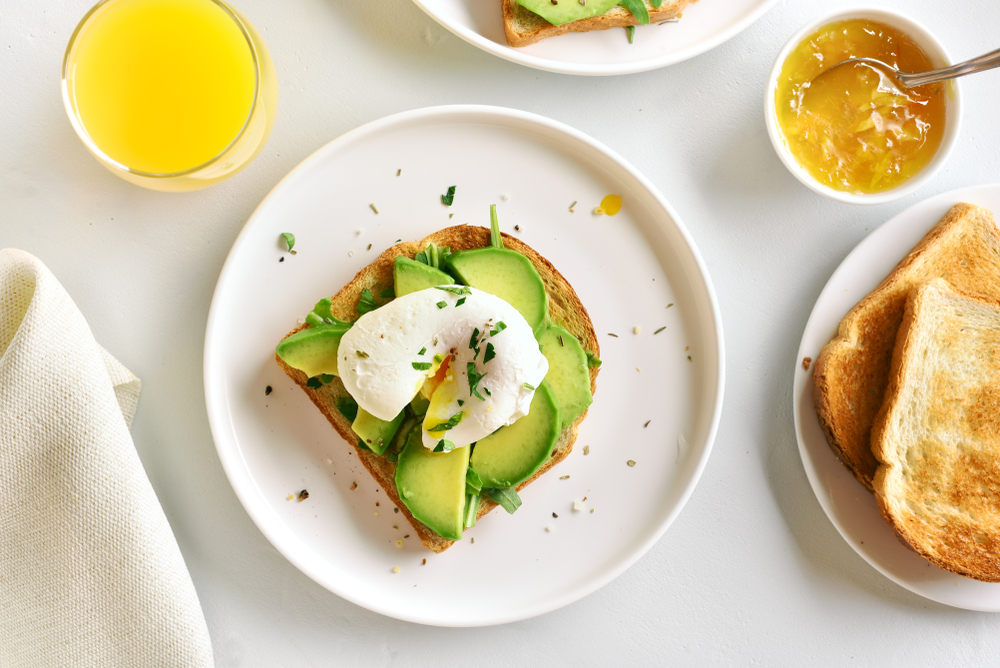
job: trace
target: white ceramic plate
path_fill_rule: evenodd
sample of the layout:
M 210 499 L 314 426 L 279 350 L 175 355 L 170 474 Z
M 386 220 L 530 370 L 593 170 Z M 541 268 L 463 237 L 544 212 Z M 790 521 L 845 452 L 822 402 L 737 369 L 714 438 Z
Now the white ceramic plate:
M 904 211 L 873 232 L 852 251 L 834 273 L 820 295 L 807 324 L 796 361 L 793 398 L 795 424 L 801 458 L 815 494 L 830 520 L 855 551 L 886 577 L 921 596 L 952 606 L 981 611 L 1000 611 L 1000 584 L 983 583 L 947 572 L 933 565 L 901 543 L 880 515 L 873 495 L 863 488 L 833 454 L 821 429 L 812 400 L 813 384 L 812 369 L 805 371 L 802 366 L 804 356 L 816 360 L 823 346 L 836 335 L 840 320 L 862 298 L 879 284 L 906 254 L 944 215 L 956 202 L 970 202 L 1000 213 L 1000 184 L 961 189 L 933 197 Z
M 611 75 L 641 72 L 681 62 L 705 52 L 730 39 L 754 22 L 775 4 L 776 0 L 700 0 L 687 5 L 679 22 L 637 27 L 633 44 L 628 43 L 624 29 L 613 29 L 570 34 L 546 39 L 527 47 L 515 48 L 508 45 L 504 32 L 499 0 L 413 0 L 442 25 L 463 39 L 494 55 L 530 67 L 560 73 L 587 75 Z
M 365 125 L 328 144 L 298 166 L 260 204 L 235 243 L 219 279 L 207 324 L 205 378 L 208 412 L 219 455 L 235 491 L 262 532 L 293 564 L 326 588 L 364 607 L 401 619 L 436 625 L 469 626 L 516 621 L 561 607 L 599 588 L 635 562 L 662 534 L 682 508 L 706 463 L 721 411 L 724 372 L 721 321 L 706 270 L 685 228 L 653 186 L 610 150 L 571 128 L 532 114 L 491 107 L 440 107 L 404 113 Z M 442 556 L 427 551 L 338 434 L 273 361 L 273 347 L 320 298 L 335 292 L 383 250 L 399 239 L 416 239 L 455 223 L 489 225 L 489 204 L 498 204 L 501 229 L 518 236 L 553 262 L 585 301 L 599 334 L 603 362 L 595 400 L 570 457 L 522 493 L 523 505 L 513 516 L 496 509 Z M 615 218 L 591 213 L 609 192 L 621 195 L 625 205 Z M 285 254 L 280 233 L 295 233 L 297 255 Z M 453 207 L 443 207 L 439 196 L 452 184 L 458 187 Z M 302 503 L 286 498 L 305 487 L 311 496 Z M 573 501 L 585 498 L 585 511 L 572 511 Z

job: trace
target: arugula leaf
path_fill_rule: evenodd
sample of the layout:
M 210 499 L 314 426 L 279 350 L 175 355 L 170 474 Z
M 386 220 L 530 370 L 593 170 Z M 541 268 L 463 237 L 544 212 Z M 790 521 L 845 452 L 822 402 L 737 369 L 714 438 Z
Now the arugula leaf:
M 426 252 L 422 251 L 415 255 L 414 260 L 418 262 L 422 263 L 426 265 L 430 265 L 428 259 Z
M 386 455 L 386 457 L 387 461 L 392 462 L 397 462 L 398 458 L 399 455 L 395 452 L 390 451 Z
M 390 286 L 390 287 L 380 292 L 379 297 L 383 299 L 391 299 L 395 297 L 394 287 Z
M 498 321 L 496 328 L 490 331 L 490 337 L 496 336 L 500 332 L 507 328 L 506 324 L 502 321 Z
M 329 384 L 335 377 L 334 375 L 326 374 L 321 374 L 319 378 L 323 384 Z
M 490 207 L 491 229 L 491 247 L 500 249 L 504 248 L 501 233 L 499 227 L 498 219 L 495 204 L 491 204 Z
M 293 250 L 296 240 L 294 234 L 290 233 L 281 233 L 281 237 L 283 238 L 287 245 L 289 252 Z
M 467 362 L 467 372 L 470 388 L 470 395 L 473 395 L 485 402 L 485 398 L 479 394 L 477 387 L 479 383 L 487 374 L 485 373 L 477 373 L 474 362 Z
M 483 481 L 475 470 L 471 468 L 467 469 L 466 481 L 467 489 L 469 489 L 477 494 L 481 492 L 483 485 Z
M 426 249 L 427 264 L 437 269 L 441 269 L 444 261 L 451 253 L 450 247 L 439 247 L 431 241 Z
M 329 325 L 350 327 L 351 323 L 340 320 L 333 315 L 331 310 L 332 304 L 332 300 L 328 297 L 322 299 L 316 303 L 311 312 L 307 315 L 305 319 L 307 323 L 314 327 Z
M 365 314 L 378 308 L 374 301 L 373 295 L 369 289 L 364 289 L 355 310 L 360 314 Z
M 452 451 L 456 447 L 454 443 L 449 440 L 445 439 L 441 439 L 438 443 L 433 450 L 433 452 L 448 452 Z
M 440 286 L 435 286 L 435 288 L 455 295 L 470 295 L 472 290 L 468 287 Z
M 466 499 L 465 514 L 463 524 L 463 528 L 466 529 L 475 526 L 481 498 L 479 494 L 468 493 Z
M 620 4 L 626 8 L 642 25 L 648 25 L 650 21 L 649 15 L 644 3 L 643 0 L 621 0 Z
M 587 351 L 587 364 L 588 368 L 599 368 L 602 364 L 602 362 L 593 352 Z
M 357 416 L 358 410 L 359 408 L 357 402 L 350 396 L 337 398 L 336 405 L 339 412 L 348 420 L 353 423 Z
M 662 4 L 663 0 L 650 0 L 651 4 L 656 8 L 660 8 Z
M 484 356 L 484 365 L 490 361 L 496 357 L 495 349 L 492 343 L 487 343 L 487 345 Z
M 462 421 L 463 415 L 463 411 L 460 411 L 453 415 L 447 422 L 438 424 L 427 430 L 430 433 L 441 432 L 449 430 L 455 427 Z
M 510 514 L 513 514 L 522 504 L 521 500 L 514 488 L 490 488 L 483 490 L 490 498 Z
M 456 189 L 455 185 L 449 187 L 446 194 L 441 195 L 441 199 L 443 204 L 447 206 L 452 206 L 454 200 Z
M 629 26 L 625 26 L 625 30 L 627 35 L 627 37 L 629 44 L 634 44 L 635 26 L 630 24 Z
M 428 362 L 413 362 L 412 365 L 413 369 L 417 370 L 422 371 L 428 370 L 432 368 L 432 363 Z

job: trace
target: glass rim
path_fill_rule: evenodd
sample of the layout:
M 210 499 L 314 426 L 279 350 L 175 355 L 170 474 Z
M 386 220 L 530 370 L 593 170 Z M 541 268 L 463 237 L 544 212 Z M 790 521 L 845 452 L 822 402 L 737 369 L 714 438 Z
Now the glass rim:
M 128 0 L 99 0 L 84 16 L 75 27 L 65 50 L 61 73 L 61 83 L 64 105 L 76 133 L 92 153 L 102 161 L 123 171 L 139 176 L 156 179 L 168 179 L 192 175 L 216 163 L 244 137 L 259 103 L 262 74 L 260 60 L 255 43 L 244 21 L 223 0 L 204 0 L 218 6 L 233 20 L 243 35 L 250 50 L 254 69 L 254 86 L 253 99 L 246 118 L 240 129 L 229 143 L 217 154 L 203 163 L 181 171 L 165 173 L 148 172 L 132 168 L 112 158 L 103 151 L 90 136 L 75 104 L 75 98 L 70 94 L 68 80 L 68 68 L 83 29 L 100 9 L 109 4 Z

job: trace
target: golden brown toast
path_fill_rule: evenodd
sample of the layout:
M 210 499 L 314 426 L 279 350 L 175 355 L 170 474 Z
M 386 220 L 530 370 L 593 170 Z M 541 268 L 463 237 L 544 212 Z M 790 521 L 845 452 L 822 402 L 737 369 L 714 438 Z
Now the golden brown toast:
M 331 313 L 339 319 L 354 322 L 359 316 L 355 309 L 363 289 L 369 289 L 374 296 L 393 286 L 393 263 L 396 256 L 403 255 L 412 258 L 431 243 L 449 247 L 454 251 L 490 246 L 490 229 L 461 225 L 440 230 L 417 242 L 398 243 L 382 253 L 370 264 L 359 271 L 355 278 L 332 297 Z M 337 399 L 349 396 L 339 378 L 318 388 L 308 387 L 306 374 L 289 366 L 276 356 L 278 364 L 306 393 L 342 437 L 355 448 L 357 456 L 410 523 L 425 546 L 437 553 L 444 551 L 454 542 L 439 535 L 414 517 L 399 499 L 395 483 L 395 464 L 369 450 L 358 447 L 358 437 L 351 428 L 351 423 L 336 407 Z M 548 296 L 549 317 L 553 323 L 563 327 L 577 338 L 585 350 L 599 356 L 599 345 L 589 315 L 572 287 L 551 263 L 523 242 L 506 234 L 502 234 L 504 246 L 525 255 L 532 262 L 542 279 Z M 578 426 L 587 415 L 585 410 L 573 423 L 564 426 L 549 460 L 528 480 L 516 487 L 522 489 L 568 456 L 576 439 Z M 484 495 L 477 517 L 482 517 L 497 505 Z M 597 367 L 590 369 L 591 392 L 596 391 Z M 309 326 L 303 325 L 288 333 L 284 338 Z
M 501 0 L 504 28 L 508 43 L 515 47 L 527 46 L 546 38 L 573 32 L 586 32 L 620 27 L 640 25 L 638 21 L 624 6 L 616 5 L 602 15 L 575 21 L 558 26 L 553 25 L 540 16 L 518 4 L 517 0 Z M 664 0 L 660 8 L 654 7 L 648 0 L 644 0 L 650 16 L 650 24 L 677 17 L 690 0 Z M 564 0 L 574 2 L 578 0 Z
M 884 405 L 874 421 L 871 450 L 881 463 L 874 478 L 874 489 L 881 513 L 909 545 L 931 562 L 951 572 L 989 582 L 1000 582 L 1000 300 L 956 292 L 941 278 L 914 289 L 908 298 L 893 355 Z
M 902 319 L 907 295 L 913 287 L 938 277 L 944 278 L 960 290 L 1000 298 L 1000 234 L 989 211 L 970 204 L 961 203 L 954 206 L 877 287 L 856 305 L 840 323 L 839 334 L 822 350 L 814 370 L 814 402 L 821 425 L 834 452 L 862 484 L 870 490 L 878 463 L 871 449 L 871 428 L 875 417 L 882 405 L 898 329 Z

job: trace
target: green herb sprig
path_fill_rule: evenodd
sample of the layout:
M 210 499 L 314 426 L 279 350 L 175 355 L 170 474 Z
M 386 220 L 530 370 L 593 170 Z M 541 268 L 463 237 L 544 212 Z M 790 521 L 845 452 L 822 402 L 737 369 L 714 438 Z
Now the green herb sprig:
M 456 186 L 452 185 L 447 189 L 447 193 L 442 195 L 441 196 L 442 203 L 447 206 L 452 206 L 453 204 L 456 191 Z

